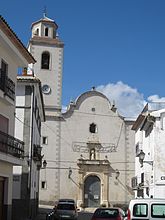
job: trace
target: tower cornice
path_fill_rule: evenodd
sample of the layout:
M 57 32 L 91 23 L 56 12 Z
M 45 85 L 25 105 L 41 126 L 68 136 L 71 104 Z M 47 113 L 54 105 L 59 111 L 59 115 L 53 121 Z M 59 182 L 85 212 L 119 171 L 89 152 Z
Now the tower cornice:
M 29 43 L 35 44 L 33 43 L 40 45 L 40 44 L 45 45 L 43 44 L 48 45 L 54 45 L 60 47 L 64 47 L 64 43 L 60 40 L 56 38 L 51 39 L 53 38 L 43 37 L 33 36 L 35 37 L 31 38 Z

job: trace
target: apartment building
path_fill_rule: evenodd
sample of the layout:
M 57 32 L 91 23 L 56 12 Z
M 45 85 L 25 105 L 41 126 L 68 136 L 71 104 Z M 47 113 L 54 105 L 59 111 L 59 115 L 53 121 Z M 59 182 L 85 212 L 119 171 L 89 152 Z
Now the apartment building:
M 12 211 L 12 193 L 13 171 L 13 165 L 22 165 L 24 156 L 24 142 L 14 137 L 15 121 L 15 94 L 17 79 L 17 72 L 18 68 L 23 68 L 28 66 L 28 64 L 34 64 L 35 60 L 27 50 L 11 28 L 2 16 L 0 16 L 0 220 L 10 220 Z

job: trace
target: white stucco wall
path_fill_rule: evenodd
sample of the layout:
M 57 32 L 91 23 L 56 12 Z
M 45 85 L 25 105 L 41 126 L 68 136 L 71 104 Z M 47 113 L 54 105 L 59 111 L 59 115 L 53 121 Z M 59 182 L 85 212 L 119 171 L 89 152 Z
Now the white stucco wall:
M 41 100 L 39 86 L 38 82 L 30 84 L 32 77 L 31 79 L 30 77 L 28 82 L 28 76 L 26 80 L 26 76 L 24 79 L 25 81 L 21 83 L 21 79 L 20 82 L 18 79 L 18 83 L 16 95 L 16 123 L 15 136 L 25 142 L 25 149 L 26 147 L 25 158 L 24 171 L 29 172 L 29 176 L 28 185 L 27 187 L 30 187 L 31 199 L 36 199 L 36 195 L 39 191 L 39 170 L 37 169 L 37 165 L 33 158 L 33 152 L 31 152 L 31 151 L 34 146 L 34 145 L 41 146 L 41 135 L 39 131 L 36 119 L 35 110 L 36 106 L 38 108 L 40 119 L 43 120 L 41 110 L 42 112 Z M 20 192 L 21 188 L 20 189 L 21 185 L 15 183 L 13 197 L 15 199 L 20 196 L 18 196 L 17 192 Z M 19 167 L 14 167 L 13 174 L 16 175 L 19 171 Z M 29 111 L 28 112 L 28 116 L 29 118 L 25 118 L 25 111 Z M 25 91 L 25 90 L 28 86 L 29 90 L 27 95 Z M 26 160 L 27 162 L 28 160 L 30 165 L 28 168 Z M 37 106 L 35 103 L 36 99 L 37 101 Z M 33 128 L 32 125 L 32 120 L 33 122 Z M 34 95 L 34 100 L 33 97 L 33 93 Z M 26 117 L 27 117 L 27 112 L 26 113 Z M 30 86 L 31 86 L 31 90 L 30 90 Z M 22 170 L 21 173 L 22 175 Z
M 165 141 L 164 120 L 164 111 L 163 109 L 161 110 L 152 112 L 151 115 L 155 117 L 155 123 L 153 123 L 153 126 L 150 133 L 147 136 L 146 133 L 143 129 L 141 130 L 140 131 L 140 126 L 135 136 L 136 140 L 136 143 L 141 143 L 141 149 L 145 152 L 145 156 L 144 160 L 143 167 L 140 167 L 139 159 L 137 156 L 136 161 L 136 173 L 138 180 L 138 185 L 141 181 L 141 173 L 144 173 L 144 197 L 148 197 L 152 196 L 155 198 L 164 198 L 165 196 L 165 192 L 164 188 L 165 184 L 165 171 L 164 173 L 165 168 L 164 155 L 165 151 L 164 147 L 165 145 Z M 147 187 L 149 187 L 149 195 L 146 194 L 145 189 Z M 149 161 L 153 161 L 153 166 L 150 164 L 146 162 Z
M 109 176 L 109 200 L 117 203 L 129 201 L 132 197 L 127 188 L 127 185 L 131 186 L 131 179 L 134 175 L 134 133 L 131 129 L 131 125 L 126 125 L 126 122 L 116 113 L 111 110 L 111 106 L 106 98 L 98 94 L 92 95 L 88 94 L 81 97 L 80 105 L 76 103 L 74 110 L 64 114 L 61 123 L 57 121 L 47 121 L 48 128 L 42 129 L 42 135 L 48 136 L 46 135 L 49 134 L 48 145 L 43 145 L 43 152 L 48 164 L 47 170 L 42 170 L 41 175 L 41 181 L 47 181 L 47 189 L 40 190 L 40 199 L 43 201 L 54 201 L 60 198 L 73 198 L 77 201 L 79 180 L 77 161 L 82 153 L 84 159 L 89 159 L 89 154 L 86 142 L 93 140 L 97 140 L 105 147 L 112 145 L 117 146 L 117 151 L 109 153 L 108 152 L 102 153 L 97 153 L 97 159 L 104 160 L 106 155 L 110 162 L 111 166 L 114 171 Z M 92 134 L 89 131 L 89 127 L 93 123 L 97 124 L 98 133 Z M 117 168 L 120 172 L 119 181 L 117 181 L 115 171 Z M 69 168 L 72 168 L 72 181 L 68 178 Z M 96 108 L 94 113 L 91 108 Z
M 44 102 L 46 106 L 53 106 L 57 107 L 61 106 L 61 96 L 62 78 L 62 74 L 63 54 L 63 48 L 60 48 L 55 46 L 49 47 L 51 46 L 39 45 L 33 45 L 33 47 L 32 54 L 37 61 L 38 61 L 34 66 L 34 72 L 41 81 L 43 86 L 43 84 L 45 84 L 49 85 L 51 89 L 51 93 L 48 95 L 44 95 Z M 44 52 L 47 51 L 50 53 L 50 68 L 49 70 L 41 69 L 41 56 L 43 52 Z
M 7 48 L 2 47 L 4 46 L 0 44 L 0 62 L 2 58 L 8 65 L 8 76 L 15 84 L 16 86 L 16 79 L 17 69 L 17 65 L 9 52 L 10 51 L 5 49 Z M 1 114 L 5 117 L 9 119 L 9 128 L 8 133 L 12 136 L 14 136 L 14 116 L 15 108 L 14 104 L 11 104 L 3 101 L 2 103 L 0 100 L 0 114 Z

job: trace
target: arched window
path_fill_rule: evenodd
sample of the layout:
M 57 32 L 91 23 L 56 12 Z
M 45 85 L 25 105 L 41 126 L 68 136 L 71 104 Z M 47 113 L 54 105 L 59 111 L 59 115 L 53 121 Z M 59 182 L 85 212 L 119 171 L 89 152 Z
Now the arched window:
M 45 30 L 45 36 L 48 36 L 48 27 L 46 27 Z
M 96 133 L 97 132 L 97 128 L 96 124 L 92 123 L 91 125 L 90 123 L 89 131 L 92 133 Z
M 49 69 L 50 61 L 50 56 L 49 52 L 44 52 L 42 53 L 41 64 L 41 68 L 44 69 Z
M 39 34 L 39 29 L 37 27 L 36 32 L 37 37 Z

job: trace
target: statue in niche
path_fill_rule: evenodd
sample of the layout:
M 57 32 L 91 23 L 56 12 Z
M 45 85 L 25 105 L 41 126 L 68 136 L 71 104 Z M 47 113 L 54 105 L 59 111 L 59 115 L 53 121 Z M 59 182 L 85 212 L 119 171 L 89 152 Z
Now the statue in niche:
M 96 158 L 96 153 L 94 148 L 93 148 L 91 149 L 90 150 L 90 160 L 95 160 Z

